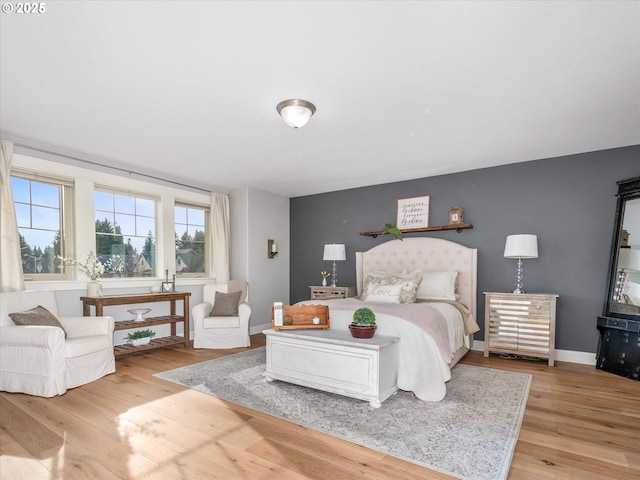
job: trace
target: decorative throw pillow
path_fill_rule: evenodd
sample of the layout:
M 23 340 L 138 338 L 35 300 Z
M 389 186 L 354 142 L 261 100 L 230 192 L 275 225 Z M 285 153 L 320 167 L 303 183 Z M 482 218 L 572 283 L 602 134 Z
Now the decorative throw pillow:
M 240 298 L 242 294 L 241 291 L 226 293 L 216 291 L 214 303 L 210 316 L 238 316 L 238 307 Z
M 423 279 L 418 289 L 417 298 L 431 300 L 443 300 L 454 301 L 456 300 L 455 289 L 458 273 L 457 271 L 445 271 L 441 272 L 423 272 Z
M 54 326 L 62 329 L 66 339 L 67 334 L 63 326 L 53 314 L 45 308 L 39 305 L 37 307 L 23 312 L 11 313 L 9 315 L 15 325 L 24 326 L 28 325 L 49 326 Z
M 365 300 L 370 285 L 385 285 L 391 283 L 389 278 L 390 274 L 384 271 L 372 271 L 367 273 L 366 273 L 364 278 L 361 299 Z
M 418 270 L 408 273 L 391 273 L 391 283 L 401 285 L 400 303 L 415 303 L 419 286 L 422 280 L 422 270 Z
M 402 286 L 401 284 L 394 285 L 374 284 L 373 285 L 369 285 L 366 297 L 362 299 L 363 301 L 383 303 L 391 303 L 396 304 L 400 303 L 400 297 Z

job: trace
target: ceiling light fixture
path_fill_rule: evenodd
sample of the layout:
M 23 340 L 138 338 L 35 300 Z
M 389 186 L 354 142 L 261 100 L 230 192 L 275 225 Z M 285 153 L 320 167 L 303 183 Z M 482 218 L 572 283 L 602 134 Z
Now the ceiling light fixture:
M 276 108 L 286 124 L 295 129 L 302 127 L 307 123 L 316 110 L 316 108 L 312 103 L 305 100 L 295 99 L 288 99 L 279 103 Z

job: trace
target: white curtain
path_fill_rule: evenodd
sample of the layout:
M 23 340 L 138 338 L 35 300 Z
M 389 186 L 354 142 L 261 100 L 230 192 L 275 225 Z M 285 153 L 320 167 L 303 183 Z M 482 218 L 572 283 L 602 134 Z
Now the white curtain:
M 11 169 L 13 157 L 13 143 L 2 140 L 0 144 L 0 292 L 23 291 L 25 288 L 21 260 L 19 236 L 11 183 Z
M 230 279 L 230 225 L 229 198 L 227 194 L 212 193 L 211 198 L 210 216 L 211 222 L 212 232 L 211 236 L 213 257 L 213 272 L 216 278 L 216 283 L 227 283 Z

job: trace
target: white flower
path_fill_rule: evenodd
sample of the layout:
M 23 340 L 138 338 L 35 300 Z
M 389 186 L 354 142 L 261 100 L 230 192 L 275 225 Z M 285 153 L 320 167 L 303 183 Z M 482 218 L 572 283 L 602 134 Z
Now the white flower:
M 77 266 L 79 270 L 93 281 L 97 281 L 105 271 L 105 267 L 97 258 L 93 251 L 90 251 L 83 264 L 81 264 L 70 258 L 66 258 L 59 256 L 56 257 L 61 260 L 60 269 L 63 270 L 65 266 Z

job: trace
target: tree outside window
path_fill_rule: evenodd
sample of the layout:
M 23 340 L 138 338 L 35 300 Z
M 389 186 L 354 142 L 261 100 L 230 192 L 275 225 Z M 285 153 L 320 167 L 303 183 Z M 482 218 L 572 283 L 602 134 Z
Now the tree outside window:
M 207 223 L 208 209 L 192 205 L 177 205 L 175 208 L 175 236 L 176 250 L 175 254 L 176 266 L 176 274 L 184 276 L 200 276 L 206 274 L 207 268 Z

